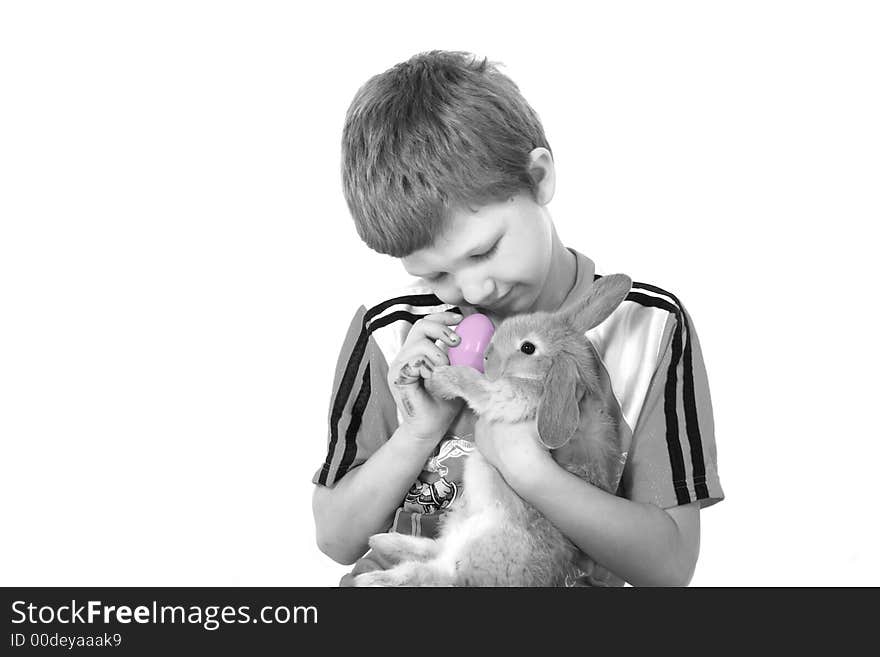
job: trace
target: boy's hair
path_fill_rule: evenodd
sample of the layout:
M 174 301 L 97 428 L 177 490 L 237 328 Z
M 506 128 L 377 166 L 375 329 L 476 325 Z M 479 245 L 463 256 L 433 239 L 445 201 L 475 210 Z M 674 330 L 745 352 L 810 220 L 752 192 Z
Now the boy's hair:
M 373 250 L 399 258 L 431 245 L 443 231 L 446 214 L 449 209 L 476 206 L 505 199 L 519 191 L 531 190 L 536 182 L 528 174 L 528 155 L 535 147 L 549 148 L 539 117 L 522 96 L 514 82 L 498 71 L 494 63 L 463 52 L 434 51 L 420 54 L 370 79 L 357 93 L 347 113 L 342 142 L 342 173 L 344 194 L 362 240 Z

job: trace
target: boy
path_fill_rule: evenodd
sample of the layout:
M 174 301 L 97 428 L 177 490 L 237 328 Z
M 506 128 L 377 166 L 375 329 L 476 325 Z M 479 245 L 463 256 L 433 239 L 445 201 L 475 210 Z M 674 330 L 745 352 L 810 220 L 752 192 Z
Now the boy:
M 724 498 L 717 475 L 711 405 L 699 344 L 690 317 L 673 294 L 636 282 L 627 298 L 606 321 L 586 334 L 601 359 L 604 381 L 619 403 L 618 428 L 626 458 L 616 497 L 566 472 L 537 440 L 534 421 L 510 425 L 479 425 L 462 402 L 433 398 L 423 386 L 433 367 L 448 363 L 446 350 L 458 342 L 452 327 L 468 314 L 482 311 L 496 324 L 511 315 L 567 307 L 588 294 L 596 276 L 592 260 L 560 243 L 547 207 L 554 194 L 555 168 L 540 121 L 513 83 L 490 63 L 460 52 L 424 52 L 367 81 L 350 105 L 343 136 L 343 186 L 360 237 L 374 250 L 397 257 L 418 282 L 401 292 L 360 307 L 353 318 L 338 361 L 331 404 L 328 454 L 316 476 L 313 503 L 319 548 L 338 562 L 356 565 L 351 574 L 388 566 L 375 554 L 364 556 L 370 535 L 389 530 L 433 537 L 442 513 L 460 497 L 462 461 L 476 446 L 519 495 L 538 509 L 583 551 L 581 584 L 686 585 L 692 576 L 699 549 L 699 509 Z

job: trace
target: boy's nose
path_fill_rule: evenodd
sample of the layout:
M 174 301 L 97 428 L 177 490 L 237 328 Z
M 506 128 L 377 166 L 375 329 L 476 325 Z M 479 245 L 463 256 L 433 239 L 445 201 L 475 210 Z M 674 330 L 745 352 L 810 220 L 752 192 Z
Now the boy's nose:
M 495 291 L 495 286 L 493 282 L 487 278 L 482 281 L 478 281 L 468 284 L 463 284 L 461 287 L 462 295 L 468 304 L 474 306 L 480 306 L 493 299 Z

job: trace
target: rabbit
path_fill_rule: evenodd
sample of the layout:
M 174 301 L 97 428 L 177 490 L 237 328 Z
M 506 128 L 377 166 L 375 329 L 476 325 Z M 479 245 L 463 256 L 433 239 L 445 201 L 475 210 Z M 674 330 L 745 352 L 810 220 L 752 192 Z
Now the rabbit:
M 424 384 L 431 393 L 447 399 L 462 397 L 482 422 L 518 422 L 535 418 L 540 442 L 550 450 L 564 448 L 580 425 L 580 411 L 589 414 L 588 430 L 579 459 L 561 465 L 577 476 L 609 492 L 614 492 L 623 462 L 615 421 L 608 409 L 613 400 L 603 397 L 599 382 L 597 355 L 584 333 L 604 321 L 625 298 L 633 283 L 628 276 L 617 274 L 597 279 L 587 299 L 561 313 L 540 312 L 510 317 L 500 324 L 486 351 L 484 361 L 485 376 L 471 367 L 440 366 Z M 579 551 L 558 529 L 512 490 L 497 470 L 474 449 L 464 466 L 462 499 L 445 513 L 436 539 L 393 533 L 376 534 L 369 538 L 370 547 L 396 564 L 392 568 L 364 573 L 354 578 L 354 586 L 563 586 L 576 576 Z

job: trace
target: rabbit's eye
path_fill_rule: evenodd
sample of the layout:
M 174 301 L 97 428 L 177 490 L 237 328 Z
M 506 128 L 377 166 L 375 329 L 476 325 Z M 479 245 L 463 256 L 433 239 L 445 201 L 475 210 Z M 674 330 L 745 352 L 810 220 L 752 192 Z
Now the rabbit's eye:
M 520 349 L 524 354 L 530 355 L 534 353 L 536 349 L 535 345 L 528 341 L 524 341 L 520 348 Z

